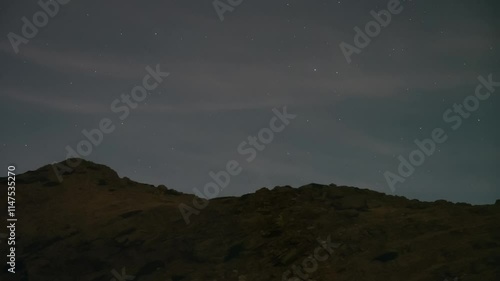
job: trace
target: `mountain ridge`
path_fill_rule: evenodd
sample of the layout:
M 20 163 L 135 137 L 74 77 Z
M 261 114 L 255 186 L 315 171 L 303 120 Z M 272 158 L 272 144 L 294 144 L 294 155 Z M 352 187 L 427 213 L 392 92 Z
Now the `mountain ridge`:
M 69 172 L 65 172 L 61 170 L 63 176 L 75 173 L 83 173 L 83 169 L 97 170 L 102 169 L 108 173 L 112 174 L 117 179 L 121 179 L 138 184 L 145 185 L 156 188 L 165 188 L 173 192 L 177 192 L 181 194 L 190 195 L 196 195 L 189 193 L 185 193 L 175 189 L 170 189 L 164 184 L 155 185 L 153 184 L 143 183 L 133 180 L 126 176 L 122 177 L 119 177 L 117 172 L 107 165 L 97 163 L 81 158 L 72 158 L 51 164 L 44 165 L 34 170 L 29 170 L 17 176 L 25 176 L 31 174 L 36 174 L 43 172 L 53 171 L 54 176 L 57 172 L 56 165 L 63 166 L 75 171 Z M 293 187 L 289 185 L 273 187 L 276 188 L 285 187 L 296 188 L 300 188 L 308 186 L 326 186 L 341 187 L 354 188 L 364 190 L 369 190 L 381 194 L 389 196 L 401 197 L 410 200 L 416 200 L 420 202 L 436 202 L 445 201 L 454 204 L 467 204 L 473 206 L 484 206 L 500 204 L 500 199 L 496 199 L 496 202 L 491 204 L 475 204 L 464 202 L 452 202 L 445 199 L 439 199 L 432 201 L 428 201 L 416 199 L 410 199 L 403 196 L 387 194 L 367 188 L 361 188 L 353 186 L 330 184 L 322 184 L 313 182 L 297 187 Z M 238 196 L 218 196 L 211 199 L 224 198 L 228 197 L 231 198 L 236 198 L 255 193 L 259 190 Z M 59 185 L 56 183 L 57 177 L 51 178 L 51 182 L 46 182 L 46 186 L 50 186 Z M 73 160 L 77 160 L 80 164 L 76 165 L 74 168 L 66 163 Z M 0 183 L 6 183 L 7 177 L 0 177 Z M 259 189 L 269 189 L 266 187 L 262 187 Z M 46 178 L 41 180 L 47 181 Z M 46 177 L 51 173 L 47 173 Z
M 210 205 L 191 217 L 191 222 L 187 225 L 178 209 L 181 204 L 189 204 L 198 197 L 161 186 L 142 184 L 120 176 L 109 167 L 83 160 L 72 172 L 64 175 L 64 182 L 58 182 L 50 164 L 17 176 L 16 205 L 19 220 L 17 226 L 17 280 L 76 280 L 109 281 L 124 269 L 135 280 L 220 280 L 298 280 L 302 279 L 327 280 L 439 280 L 500 280 L 500 204 L 475 206 L 467 203 L 453 203 L 446 201 L 424 202 L 353 187 L 331 185 L 309 184 L 298 188 L 279 186 L 272 189 L 265 188 L 237 197 L 223 197 L 211 199 Z M 313 271 L 311 258 L 322 249 L 326 260 L 317 259 Z M 13 278 L 9 273 L 1 273 L 0 278 Z

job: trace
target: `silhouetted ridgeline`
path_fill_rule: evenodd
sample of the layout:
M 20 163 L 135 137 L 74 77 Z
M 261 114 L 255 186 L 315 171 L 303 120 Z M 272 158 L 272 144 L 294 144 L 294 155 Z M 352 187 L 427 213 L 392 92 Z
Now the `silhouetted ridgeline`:
M 1 280 L 78 280 L 109 281 L 124 273 L 131 280 L 249 280 L 300 280 L 296 277 L 318 280 L 412 280 L 500 280 L 500 200 L 494 205 L 474 206 L 463 203 L 455 204 L 445 201 L 425 202 L 387 195 L 364 189 L 313 184 L 297 188 L 283 186 L 272 189 L 262 188 L 254 193 L 238 197 L 216 198 L 186 225 L 179 211 L 179 203 L 191 204 L 193 196 L 170 189 L 137 183 L 127 178 L 119 178 L 116 172 L 106 166 L 84 161 L 73 171 L 64 175 L 64 181 L 59 182 L 50 165 L 17 176 L 16 201 L 17 215 L 16 274 L 2 272 Z

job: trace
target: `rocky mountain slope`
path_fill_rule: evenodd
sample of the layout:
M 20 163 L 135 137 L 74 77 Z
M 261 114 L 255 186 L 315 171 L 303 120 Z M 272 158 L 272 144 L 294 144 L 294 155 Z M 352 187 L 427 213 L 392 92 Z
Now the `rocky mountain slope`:
M 58 281 L 77 280 L 108 281 L 112 280 L 171 281 L 216 281 L 230 280 L 239 281 L 302 280 L 389 281 L 500 280 L 500 205 L 476 206 L 439 201 L 430 203 L 382 194 L 373 191 L 341 186 L 312 184 L 298 188 L 284 187 L 264 188 L 246 196 L 211 199 L 207 207 L 190 217 L 190 224 L 186 223 L 179 210 L 179 204 L 193 205 L 193 195 L 183 194 L 162 186 L 158 187 L 138 183 L 118 176 L 114 171 L 105 166 L 84 161 L 74 171 L 64 176 L 64 181 L 59 183 L 50 165 L 17 176 L 16 199 L 17 222 L 16 227 L 16 275 L 2 270 L 0 280 Z M 7 248 L 5 239 L 0 245 L 3 254 Z M 1 221 L 6 222 L 6 214 L 2 212 Z M 6 179 L 2 178 L 2 186 L 6 186 Z

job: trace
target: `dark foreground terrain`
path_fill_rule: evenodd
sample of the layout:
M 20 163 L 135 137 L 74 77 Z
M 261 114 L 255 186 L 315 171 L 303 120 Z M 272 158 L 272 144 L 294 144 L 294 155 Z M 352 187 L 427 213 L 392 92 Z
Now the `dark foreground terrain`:
M 312 184 L 298 188 L 276 187 L 271 190 L 264 188 L 255 193 L 236 198 L 219 198 L 210 200 L 208 206 L 190 218 L 191 222 L 187 225 L 179 210 L 180 202 L 193 207 L 193 195 L 182 194 L 170 189 L 137 183 L 125 178 L 120 178 L 108 167 L 85 161 L 59 183 L 51 166 L 17 176 L 16 201 L 17 222 L 16 227 L 16 274 L 7 273 L 6 268 L 0 275 L 0 280 L 61 281 L 71 280 L 116 281 L 128 280 L 181 281 L 231 281 L 305 280 L 428 281 L 461 280 L 500 281 L 500 205 L 476 206 L 441 201 L 427 203 L 350 187 L 316 185 Z M 4 260 L 7 246 L 4 238 L 0 245 Z M 2 223 L 7 219 L 2 211 Z M 1 186 L 7 186 L 5 177 Z

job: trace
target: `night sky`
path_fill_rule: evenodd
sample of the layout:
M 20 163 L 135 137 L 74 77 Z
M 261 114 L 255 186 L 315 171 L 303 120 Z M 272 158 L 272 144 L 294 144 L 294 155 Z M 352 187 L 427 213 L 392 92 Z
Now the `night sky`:
M 404 182 L 396 183 L 395 194 L 422 200 L 442 199 L 479 204 L 491 203 L 500 198 L 500 180 L 499 87 L 453 131 L 454 122 L 445 122 L 442 114 L 475 93 L 479 75 L 500 82 L 500 4 L 496 1 L 401 1 L 402 9 L 359 54 L 353 54 L 349 64 L 339 46 L 343 42 L 354 46 L 355 26 L 363 29 L 373 18 L 369 11 L 387 9 L 389 0 L 341 1 L 243 1 L 219 17 L 212 1 L 68 1 L 27 43 L 19 43 L 17 54 L 9 39 L 10 32 L 22 36 L 23 16 L 31 21 L 41 8 L 36 1 L 1 0 L 0 9 L 0 117 L 2 121 L 0 136 L 0 168 L 15 163 L 19 173 L 66 159 L 66 146 L 76 147 L 85 137 L 81 131 L 96 129 L 103 118 L 109 118 L 115 127 L 85 159 L 110 166 L 121 175 L 140 182 L 166 186 L 189 193 L 211 181 L 209 173 L 224 170 L 228 161 L 234 160 L 241 164 L 242 170 L 219 196 L 246 194 L 265 186 L 290 185 L 296 187 L 312 182 L 355 186 L 392 194 L 383 174 L 387 171 L 397 174 L 400 154 L 406 158 L 417 147 L 413 140 L 431 138 L 434 128 L 442 128 L 448 137 Z M 238 145 L 268 126 L 275 108 L 281 112 L 284 106 L 295 117 L 251 162 L 238 152 Z M 169 74 L 124 120 L 109 105 L 142 83 L 148 65 L 154 70 L 157 66 Z

